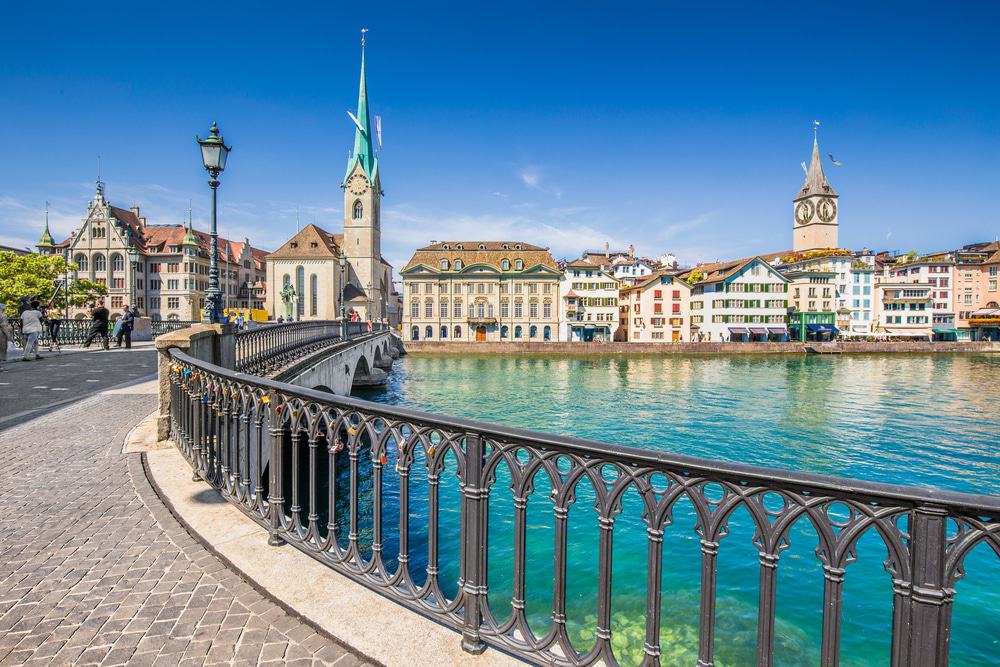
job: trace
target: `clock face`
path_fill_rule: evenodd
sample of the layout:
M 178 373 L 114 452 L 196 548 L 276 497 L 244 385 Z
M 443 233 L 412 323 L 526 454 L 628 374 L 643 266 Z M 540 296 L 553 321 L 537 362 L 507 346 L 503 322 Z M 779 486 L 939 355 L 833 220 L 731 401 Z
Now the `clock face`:
M 817 209 L 817 213 L 820 219 L 824 222 L 830 222 L 835 219 L 837 210 L 835 201 L 830 198 L 824 198 L 820 200 Z
M 350 178 L 348 182 L 348 188 L 351 193 L 357 196 L 364 194 L 368 188 L 368 182 L 365 176 L 360 174 L 356 174 Z
M 798 224 L 804 224 L 810 221 L 813 217 L 814 209 L 812 202 L 808 201 L 801 201 L 796 205 L 795 212 L 795 219 Z

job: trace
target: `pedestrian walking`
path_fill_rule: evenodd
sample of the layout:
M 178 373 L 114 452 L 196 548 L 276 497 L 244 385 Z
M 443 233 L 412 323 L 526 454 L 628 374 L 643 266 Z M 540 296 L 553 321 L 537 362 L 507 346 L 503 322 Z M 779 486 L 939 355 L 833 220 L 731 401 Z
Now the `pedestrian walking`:
M 44 332 L 43 318 L 43 314 L 39 308 L 40 303 L 36 300 L 29 303 L 29 309 L 24 311 L 21 315 L 22 327 L 22 333 L 25 337 L 24 350 L 22 361 L 38 360 L 42 358 L 38 353 L 38 343 L 40 335 Z
M 14 332 L 12 327 L 6 314 L 6 305 L 0 302 L 0 370 L 2 370 L 2 364 L 7 361 L 8 348 L 14 339 Z
M 131 336 L 134 324 L 134 315 L 128 306 L 124 306 L 123 312 L 116 325 L 117 332 L 116 337 L 116 348 L 120 348 L 124 338 L 126 349 L 130 349 L 132 341 Z
M 83 348 L 88 348 L 96 337 L 101 336 L 103 343 L 103 350 L 109 350 L 109 344 L 108 323 L 110 314 L 102 301 L 91 305 L 91 326 L 87 336 L 82 345 Z

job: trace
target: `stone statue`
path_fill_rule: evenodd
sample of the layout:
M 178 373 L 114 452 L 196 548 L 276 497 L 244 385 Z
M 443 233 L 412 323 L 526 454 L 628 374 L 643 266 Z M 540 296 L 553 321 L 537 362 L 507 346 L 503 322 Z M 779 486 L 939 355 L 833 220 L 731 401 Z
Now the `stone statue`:
M 296 293 L 294 288 L 290 282 L 282 288 L 280 295 L 281 299 L 285 306 L 286 318 L 291 318 L 295 301 L 296 301 Z

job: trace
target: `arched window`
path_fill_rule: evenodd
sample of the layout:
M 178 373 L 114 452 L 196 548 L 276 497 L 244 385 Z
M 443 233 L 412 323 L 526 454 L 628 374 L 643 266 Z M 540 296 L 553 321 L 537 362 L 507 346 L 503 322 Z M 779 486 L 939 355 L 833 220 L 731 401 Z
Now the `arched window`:
M 448 330 L 447 326 L 441 326 L 440 337 L 442 339 L 446 339 L 448 336 Z
M 509 271 L 510 269 L 510 263 L 509 259 L 503 259 L 501 262 L 501 269 L 504 271 Z
M 310 316 L 317 316 L 318 308 L 318 279 L 316 274 L 311 274 L 310 279 Z
M 449 263 L 447 259 L 444 259 L 440 260 L 440 269 L 443 270 L 448 270 L 449 266 Z
M 353 220 L 360 220 L 363 216 L 363 206 L 360 200 L 356 200 L 354 204 L 353 209 Z
M 111 255 L 112 265 L 112 271 L 124 271 L 125 267 L 125 263 L 123 255 L 119 253 L 115 253 Z
M 85 254 L 79 253 L 74 257 L 74 262 L 77 266 L 79 271 L 89 271 L 89 262 L 88 258 Z
M 97 253 L 99 254 L 94 255 L 93 260 L 94 270 L 97 272 L 105 272 L 107 267 L 106 264 L 106 259 L 103 254 Z
M 546 342 L 551 340 L 551 327 L 549 326 L 545 326 L 543 330 L 543 338 Z
M 282 285 L 283 287 L 289 285 L 291 282 L 291 278 L 289 274 L 284 274 L 283 279 Z
M 536 338 L 537 336 L 537 326 L 533 325 L 532 325 L 529 330 L 529 337 L 532 338 Z
M 515 326 L 514 335 L 514 339 L 518 339 L 522 338 L 522 328 L 520 325 L 516 325 L 518 326 Z
M 417 326 L 412 326 L 411 329 L 411 340 L 415 340 L 413 341 L 419 340 L 419 327 Z
M 303 266 L 296 266 L 296 283 L 295 287 L 296 297 L 296 319 L 301 320 L 305 311 L 305 301 L 304 297 L 305 291 L 305 275 Z
M 515 259 L 515 269 L 519 271 L 524 269 L 523 268 L 523 262 L 521 259 L 517 259 L 516 261 Z
M 462 330 L 461 326 L 455 326 L 454 329 L 454 338 L 457 339 L 461 339 L 462 335 Z
M 429 340 L 432 339 L 433 335 L 433 331 L 432 327 L 428 325 L 425 329 L 425 339 Z
M 461 270 L 463 267 L 463 263 L 461 259 L 455 259 L 454 262 L 454 269 L 457 270 Z
M 508 337 L 509 333 L 509 328 L 507 325 L 503 325 L 500 329 L 500 337 L 501 339 L 505 339 Z

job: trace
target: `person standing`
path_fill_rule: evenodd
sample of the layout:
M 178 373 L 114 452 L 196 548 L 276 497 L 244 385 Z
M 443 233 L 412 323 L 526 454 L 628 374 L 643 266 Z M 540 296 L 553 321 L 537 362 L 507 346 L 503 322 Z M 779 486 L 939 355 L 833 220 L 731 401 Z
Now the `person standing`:
M 60 350 L 58 340 L 58 336 L 62 321 L 59 309 L 50 302 L 44 310 L 49 336 L 49 351 Z
M 92 305 L 91 312 L 92 323 L 87 336 L 82 345 L 83 348 L 88 348 L 95 338 L 99 336 L 103 339 L 103 350 L 109 350 L 109 344 L 108 323 L 110 314 L 102 301 Z
M 0 370 L 2 370 L 2 364 L 7 361 L 8 347 L 10 342 L 14 340 L 14 332 L 6 314 L 6 305 L 0 302 Z
M 43 315 L 39 308 L 38 300 L 30 302 L 28 309 L 21 314 L 22 326 L 22 333 L 25 337 L 24 350 L 22 361 L 38 360 L 42 358 L 38 353 L 38 343 L 40 335 L 44 332 L 43 319 Z
M 122 314 L 117 324 L 118 328 L 118 332 L 116 338 L 116 348 L 120 348 L 124 338 L 126 349 L 131 349 L 131 335 L 134 324 L 134 315 L 128 306 L 124 306 Z

